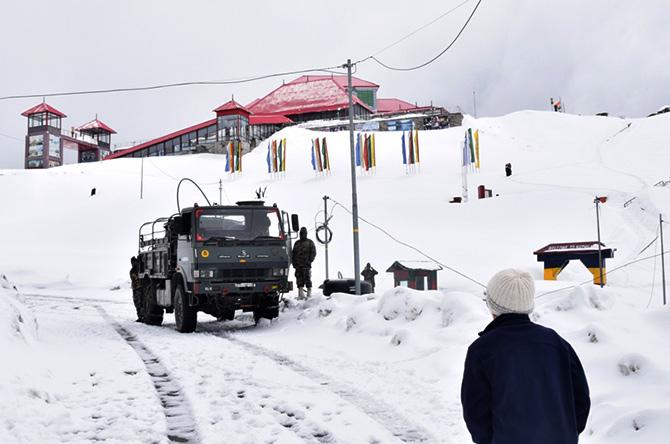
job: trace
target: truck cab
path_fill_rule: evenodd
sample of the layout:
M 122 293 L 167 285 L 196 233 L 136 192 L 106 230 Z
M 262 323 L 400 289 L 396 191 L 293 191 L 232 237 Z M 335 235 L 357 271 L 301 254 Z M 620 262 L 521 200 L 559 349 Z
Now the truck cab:
M 291 240 L 296 237 L 299 224 L 297 214 L 290 217 L 275 205 L 267 206 L 262 201 L 250 201 L 231 206 L 195 206 L 182 209 L 180 213 L 143 224 L 139 233 L 139 264 L 143 287 L 144 322 L 160 325 L 164 311 L 174 311 L 177 329 L 182 332 L 194 331 L 197 321 L 197 312 L 202 311 L 220 319 L 233 320 L 236 310 L 253 313 L 256 322 L 262 318 L 272 319 L 278 316 L 280 297 L 293 288 L 288 278 L 291 253 Z

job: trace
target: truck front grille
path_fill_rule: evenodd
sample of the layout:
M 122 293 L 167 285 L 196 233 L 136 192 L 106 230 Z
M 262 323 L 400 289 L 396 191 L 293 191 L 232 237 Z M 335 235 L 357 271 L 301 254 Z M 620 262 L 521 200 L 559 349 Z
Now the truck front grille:
M 218 270 L 216 277 L 220 279 L 227 280 L 235 280 L 258 279 L 262 279 L 270 277 L 270 269 L 262 269 L 244 268 L 242 269 L 238 269 Z

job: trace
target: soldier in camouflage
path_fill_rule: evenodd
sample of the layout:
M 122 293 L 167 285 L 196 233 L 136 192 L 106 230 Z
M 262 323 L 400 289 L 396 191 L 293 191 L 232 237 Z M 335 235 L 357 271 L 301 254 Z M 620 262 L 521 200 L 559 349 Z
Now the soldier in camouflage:
M 133 294 L 133 300 L 136 310 L 138 323 L 143 321 L 142 292 L 142 287 L 141 282 L 139 278 L 139 263 L 137 258 L 133 256 L 131 259 L 131 268 L 130 272 L 131 286 Z
M 298 298 L 300 299 L 309 298 L 311 295 L 312 282 L 311 281 L 311 265 L 315 258 L 316 254 L 316 250 L 314 242 L 307 238 L 307 229 L 303 226 L 300 230 L 300 239 L 294 243 L 292 254 L 292 264 L 295 270 L 296 284 L 299 293 Z M 303 288 L 306 287 L 306 294 Z

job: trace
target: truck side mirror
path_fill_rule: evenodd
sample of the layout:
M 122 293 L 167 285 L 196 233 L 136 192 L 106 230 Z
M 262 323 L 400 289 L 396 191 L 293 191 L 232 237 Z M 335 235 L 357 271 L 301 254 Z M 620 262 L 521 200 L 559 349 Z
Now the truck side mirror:
M 295 232 L 299 232 L 300 229 L 299 218 L 297 214 L 292 214 L 291 217 L 291 226 L 293 231 Z

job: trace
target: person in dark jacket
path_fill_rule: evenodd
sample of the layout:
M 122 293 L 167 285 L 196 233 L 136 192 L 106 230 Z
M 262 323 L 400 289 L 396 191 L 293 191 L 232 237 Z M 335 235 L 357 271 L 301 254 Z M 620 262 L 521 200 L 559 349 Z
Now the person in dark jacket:
M 461 390 L 461 397 L 464 419 L 474 442 L 478 444 L 570 444 L 578 442 L 578 436 L 585 428 L 590 408 L 589 388 L 583 368 L 573 348 L 553 330 L 534 323 L 528 318 L 534 307 L 534 284 L 531 275 L 519 270 L 502 270 L 492 278 L 486 289 L 486 303 L 494 319 L 471 345 L 467 353 Z
M 292 254 L 292 263 L 295 270 L 296 284 L 299 294 L 298 299 L 310 298 L 312 285 L 311 278 L 311 265 L 316 256 L 316 250 L 314 242 L 307 238 L 307 229 L 303 227 L 299 231 L 300 239 L 294 243 Z M 307 288 L 306 295 L 303 287 Z
M 139 278 L 139 263 L 137 258 L 133 256 L 131 259 L 131 268 L 129 274 L 130 274 L 132 293 L 133 291 L 133 300 L 137 315 L 137 322 L 143 322 L 142 291 L 142 287 L 141 282 Z
M 375 283 L 375 277 L 378 273 L 371 265 L 369 261 L 361 273 L 365 281 L 371 284 L 372 290 L 374 293 Z

